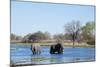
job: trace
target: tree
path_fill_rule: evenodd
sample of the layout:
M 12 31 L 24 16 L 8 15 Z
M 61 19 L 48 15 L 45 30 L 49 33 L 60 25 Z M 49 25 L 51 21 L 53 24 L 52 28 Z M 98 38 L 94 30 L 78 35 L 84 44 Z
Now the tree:
M 21 42 L 22 38 L 21 36 L 16 35 L 12 33 L 10 35 L 11 42 Z
M 46 40 L 50 40 L 51 38 L 51 36 L 49 32 L 46 32 L 44 33 L 45 37 Z
M 64 33 L 65 40 L 71 40 L 72 39 L 70 35 L 71 34 L 66 33 L 65 35 Z
M 33 34 L 30 33 L 26 35 L 25 35 L 22 40 L 22 42 L 29 42 L 29 37 Z
M 57 34 L 52 37 L 56 40 L 65 40 L 65 36 L 62 34 Z
M 21 41 L 23 39 L 22 36 L 16 36 L 16 40 L 20 40 Z
M 50 34 L 51 33 L 47 32 L 44 33 L 40 31 L 38 31 L 34 33 L 30 33 L 23 37 L 22 42 L 40 42 L 42 40 L 47 40 L 51 39 Z
M 71 38 L 73 42 L 73 48 L 74 46 L 75 42 L 74 44 L 75 40 L 77 40 L 78 34 L 79 36 L 81 26 L 79 21 L 73 21 L 71 22 L 70 22 L 66 24 L 65 24 L 64 28 L 65 26 L 65 31 L 67 35 L 68 33 Z
M 95 22 L 87 22 L 85 26 L 82 27 L 82 36 L 84 37 L 82 37 L 85 42 L 87 42 L 87 43 L 92 45 L 95 44 Z
M 29 36 L 29 41 L 34 42 L 39 42 L 41 40 L 45 40 L 46 39 L 45 34 L 40 31 L 39 31 L 35 33 L 33 33 L 33 34 Z
M 12 40 L 16 40 L 16 35 L 12 33 L 11 32 L 10 39 Z

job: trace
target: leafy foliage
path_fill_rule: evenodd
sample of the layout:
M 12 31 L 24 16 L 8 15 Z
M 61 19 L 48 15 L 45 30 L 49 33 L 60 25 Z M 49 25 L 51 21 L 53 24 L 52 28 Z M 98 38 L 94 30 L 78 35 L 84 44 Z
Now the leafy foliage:
M 91 44 L 91 45 L 95 44 L 95 22 L 87 22 L 85 26 L 82 27 L 82 32 L 83 40 L 89 44 Z

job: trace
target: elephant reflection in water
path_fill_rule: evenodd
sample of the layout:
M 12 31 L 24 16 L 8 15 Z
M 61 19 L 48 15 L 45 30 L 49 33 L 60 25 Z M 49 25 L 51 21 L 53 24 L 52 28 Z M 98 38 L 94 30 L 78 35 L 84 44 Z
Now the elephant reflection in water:
M 62 54 L 63 52 L 63 47 L 61 43 L 57 43 L 56 45 L 51 45 L 50 50 L 50 54 Z
M 33 45 L 35 44 L 31 45 L 31 50 L 33 54 L 40 54 L 41 52 L 41 46 L 39 45 Z

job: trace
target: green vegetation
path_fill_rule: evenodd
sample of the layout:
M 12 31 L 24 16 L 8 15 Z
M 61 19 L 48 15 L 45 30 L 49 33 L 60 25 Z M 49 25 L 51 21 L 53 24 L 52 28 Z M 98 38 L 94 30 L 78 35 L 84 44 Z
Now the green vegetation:
M 83 39 L 87 44 L 94 45 L 95 43 L 95 22 L 87 22 L 87 24 L 86 25 L 82 27 L 82 33 Z
M 40 42 L 42 40 L 46 40 L 50 39 L 50 34 L 47 32 L 44 33 L 40 31 L 30 34 L 26 34 L 28 35 L 24 36 L 21 42 L 26 42 L 24 43 L 30 42 L 28 43 L 35 42 Z
M 71 22 L 70 22 L 64 25 L 65 33 L 55 34 L 51 36 L 52 35 L 48 32 L 44 32 L 38 31 L 34 33 L 29 33 L 23 37 L 22 36 L 18 36 L 12 33 L 11 34 L 11 43 L 25 43 L 23 44 L 31 43 L 43 45 L 47 45 L 54 44 L 57 42 L 61 42 L 66 46 L 77 47 L 81 46 L 79 47 L 83 46 L 81 47 L 90 47 L 90 46 L 94 47 L 95 43 L 95 22 L 88 22 L 83 26 L 81 25 L 79 21 L 73 21 Z M 77 45 L 78 42 L 79 45 Z M 81 44 L 84 43 L 84 45 Z

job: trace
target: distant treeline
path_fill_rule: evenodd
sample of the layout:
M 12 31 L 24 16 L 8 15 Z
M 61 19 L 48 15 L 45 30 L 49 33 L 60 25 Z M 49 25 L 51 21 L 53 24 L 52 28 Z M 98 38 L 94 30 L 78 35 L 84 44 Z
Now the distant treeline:
M 36 42 L 50 42 L 61 41 L 65 42 L 72 41 L 74 46 L 74 42 L 77 42 L 75 41 L 80 42 L 86 42 L 86 43 L 91 45 L 95 45 L 95 22 L 87 22 L 83 27 L 79 21 L 73 21 L 71 22 L 70 22 L 64 25 L 64 28 L 65 32 L 63 35 L 62 33 L 58 34 L 51 35 L 49 32 L 44 32 L 38 31 L 34 33 L 29 33 L 26 35 L 22 37 L 23 36 L 18 36 L 13 33 L 11 33 L 11 42 L 19 42 L 28 43 L 33 42 L 31 43 Z

